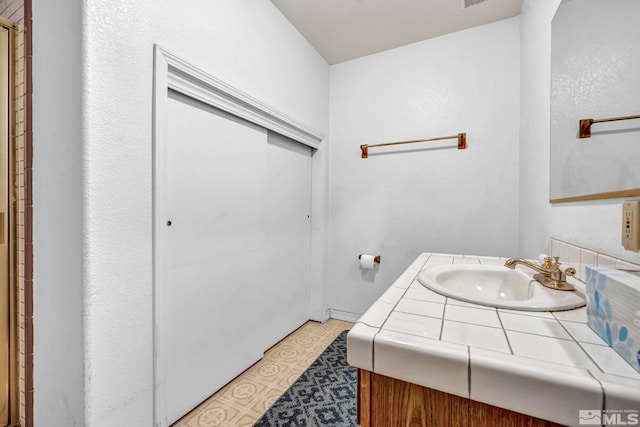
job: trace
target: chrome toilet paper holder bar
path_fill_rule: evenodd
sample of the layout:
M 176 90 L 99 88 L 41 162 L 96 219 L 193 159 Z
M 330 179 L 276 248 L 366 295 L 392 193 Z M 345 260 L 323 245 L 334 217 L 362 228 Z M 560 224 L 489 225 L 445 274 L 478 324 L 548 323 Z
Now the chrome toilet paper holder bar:
M 374 262 L 380 264 L 380 262 L 381 258 L 380 255 L 376 255 L 374 258 Z M 362 258 L 362 254 L 361 253 L 358 257 L 358 259 L 361 259 Z

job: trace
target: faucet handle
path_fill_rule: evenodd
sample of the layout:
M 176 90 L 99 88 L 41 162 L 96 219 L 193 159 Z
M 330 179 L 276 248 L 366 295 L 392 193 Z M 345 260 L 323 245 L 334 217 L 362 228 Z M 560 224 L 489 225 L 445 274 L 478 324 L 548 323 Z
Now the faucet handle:
M 553 257 L 553 261 L 552 268 L 554 268 L 561 271 L 564 275 L 565 276 L 574 276 L 577 272 L 575 268 L 571 267 L 565 267 L 567 268 L 560 269 L 560 265 L 563 264 L 559 261 L 561 257 Z
M 541 267 L 547 269 L 549 269 L 553 267 L 552 260 L 552 258 L 546 255 L 542 261 Z
M 561 257 L 557 256 L 552 257 L 546 256 L 543 261 L 541 266 L 542 268 L 558 270 L 560 265 L 563 264 L 560 262 L 560 258 Z

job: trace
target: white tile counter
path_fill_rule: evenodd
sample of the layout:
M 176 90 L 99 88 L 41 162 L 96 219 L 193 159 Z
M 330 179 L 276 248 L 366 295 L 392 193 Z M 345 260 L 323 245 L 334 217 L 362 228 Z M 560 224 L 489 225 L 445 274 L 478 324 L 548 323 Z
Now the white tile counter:
M 532 416 L 567 425 L 578 425 L 578 410 L 640 410 L 640 375 L 588 327 L 585 307 L 561 312 L 532 312 L 501 309 L 467 303 L 435 293 L 418 282 L 416 277 L 424 267 L 452 263 L 504 264 L 505 259 L 485 257 L 422 253 L 411 265 L 369 309 L 348 333 L 348 361 L 351 365 L 380 374 Z M 569 282 L 584 293 L 584 283 L 570 277 Z M 517 269 L 533 276 L 534 272 L 521 265 Z

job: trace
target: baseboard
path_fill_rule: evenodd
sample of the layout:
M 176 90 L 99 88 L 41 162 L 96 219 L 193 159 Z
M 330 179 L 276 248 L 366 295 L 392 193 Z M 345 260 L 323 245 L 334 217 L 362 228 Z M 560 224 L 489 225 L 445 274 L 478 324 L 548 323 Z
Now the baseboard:
M 340 320 L 352 322 L 354 323 L 358 321 L 362 314 L 353 313 L 340 310 L 332 309 L 327 309 L 328 317 Z

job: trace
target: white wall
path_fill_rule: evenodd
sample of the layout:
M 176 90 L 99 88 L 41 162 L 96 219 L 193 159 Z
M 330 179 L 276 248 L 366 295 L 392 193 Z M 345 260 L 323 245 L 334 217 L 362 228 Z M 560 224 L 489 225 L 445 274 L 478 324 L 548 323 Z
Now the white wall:
M 521 11 L 521 28 L 520 109 L 520 236 L 520 248 L 519 252 L 521 256 L 536 257 L 540 253 L 547 252 L 548 240 L 551 226 L 550 221 L 549 189 L 550 123 L 550 42 L 551 19 L 561 0 L 555 0 L 542 2 L 524 0 Z
M 547 251 L 548 237 L 552 236 L 571 243 L 634 262 L 640 262 L 640 253 L 627 251 L 620 245 L 621 221 L 621 200 L 607 200 L 549 205 L 550 108 L 551 21 L 560 1 L 541 2 L 533 0 L 524 0 L 521 15 L 521 85 L 520 210 L 520 255 L 535 257 L 538 253 Z
M 34 425 L 55 427 L 84 426 L 83 290 L 83 227 L 84 223 L 83 198 L 83 134 L 82 108 L 81 13 L 81 1 L 52 2 L 48 0 L 33 0 L 33 151 L 33 184 L 34 298 L 34 365 L 33 369 L 34 393 Z
M 426 251 L 509 256 L 517 251 L 518 221 L 519 21 L 517 17 L 336 65 L 331 67 L 330 238 L 329 308 L 362 314 L 419 254 Z M 467 132 L 468 150 L 431 148 L 456 146 L 456 141 L 400 146 L 397 153 L 378 155 L 387 148 L 372 148 L 368 159 L 360 159 L 360 145 L 411 139 L 451 135 Z M 362 252 L 381 255 L 382 261 L 377 272 L 359 270 L 357 256 Z
M 43 107 L 35 113 L 36 131 L 34 181 L 36 264 L 34 293 L 36 320 L 35 354 L 36 414 L 37 427 L 81 425 L 94 426 L 151 425 L 153 413 L 152 274 L 152 93 L 153 43 L 157 43 L 171 52 L 301 122 L 328 133 L 329 67 L 270 2 L 255 0 L 192 0 L 180 3 L 152 0 L 129 2 L 63 0 L 56 2 L 34 0 L 34 48 L 39 68 L 34 74 L 35 103 Z M 326 167 L 326 157 L 321 149 L 313 166 Z M 70 334 L 71 346 L 66 346 L 59 334 Z M 82 345 L 86 367 L 82 372 Z M 82 374 L 84 374 L 84 401 L 82 397 Z M 57 406 L 71 406 L 65 413 Z M 322 235 L 323 231 L 317 226 L 313 232 Z M 62 38 L 68 30 L 75 33 Z M 84 327 L 84 343 L 80 334 Z

